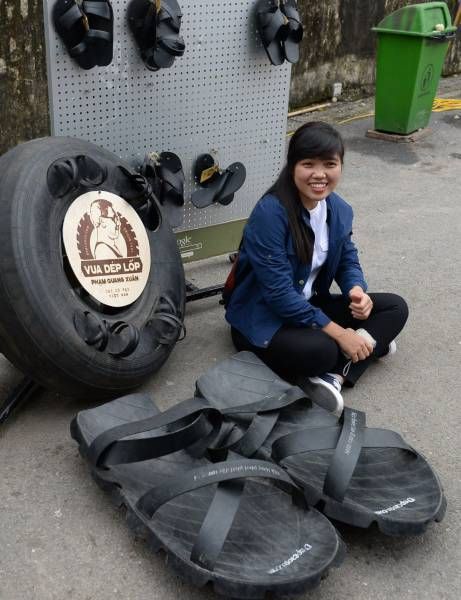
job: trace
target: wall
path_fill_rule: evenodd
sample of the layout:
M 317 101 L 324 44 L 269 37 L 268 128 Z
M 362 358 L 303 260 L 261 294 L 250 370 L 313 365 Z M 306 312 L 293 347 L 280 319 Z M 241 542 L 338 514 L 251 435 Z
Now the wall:
M 46 69 L 43 26 L 42 0 L 0 0 L 0 154 L 22 141 L 49 134 L 48 101 L 47 96 Z
M 290 103 L 292 107 L 303 105 L 331 97 L 331 84 L 336 81 L 342 82 L 346 93 L 373 94 L 375 35 L 369 30 L 387 14 L 409 2 L 402 0 L 299 0 L 301 14 L 305 25 L 305 34 L 302 44 L 300 61 L 293 69 Z M 49 126 L 42 7 L 42 0 L 0 0 L 0 154 L 22 141 L 49 134 Z M 459 37 L 457 42 L 451 45 L 444 69 L 445 75 L 461 71 L 461 41 Z M 454 15 L 456 0 L 448 0 L 450 10 Z
M 301 47 L 301 57 L 299 63 L 293 67 L 290 101 L 292 107 L 301 106 L 330 97 L 332 82 L 342 82 L 344 91 L 371 95 L 373 91 L 375 68 L 376 35 L 370 29 L 376 25 L 388 14 L 399 8 L 416 2 L 405 0 L 315 0 L 298 0 L 299 9 L 305 28 L 304 36 Z M 444 69 L 444 75 L 454 74 L 461 71 L 461 40 L 458 35 L 458 40 L 450 45 Z M 456 0 L 447 0 L 450 12 L 454 16 Z

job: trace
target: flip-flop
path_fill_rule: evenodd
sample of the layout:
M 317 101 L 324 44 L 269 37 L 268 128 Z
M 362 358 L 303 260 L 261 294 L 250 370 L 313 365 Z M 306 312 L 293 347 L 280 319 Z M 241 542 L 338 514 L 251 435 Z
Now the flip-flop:
M 382 532 L 389 535 L 411 535 L 423 533 L 431 521 L 442 521 L 446 508 L 446 500 L 438 477 L 425 458 L 405 442 L 399 434 L 389 430 L 366 428 L 364 412 L 346 408 L 340 419 L 311 403 L 300 389 L 281 380 L 258 358 L 250 352 L 241 352 L 212 368 L 197 380 L 197 391 L 211 405 L 232 416 L 233 429 L 228 422 L 227 440 L 221 437 L 220 446 L 229 447 L 243 455 L 274 460 L 284 468 L 303 489 L 309 503 L 319 508 L 330 518 L 359 527 L 366 528 L 375 523 Z
M 303 27 L 300 16 L 298 11 L 297 0 L 284 0 L 282 6 L 282 11 L 288 19 L 289 32 L 282 44 L 284 53 L 286 60 L 294 64 L 298 62 L 300 56 L 299 45 L 303 37 Z
M 192 204 L 197 208 L 206 208 L 215 202 L 224 205 L 230 204 L 234 200 L 234 195 L 244 184 L 246 177 L 246 170 L 244 165 L 239 162 L 233 163 L 223 171 L 218 169 L 205 181 L 201 181 L 201 175 L 203 171 L 212 168 L 216 167 L 213 156 L 206 154 L 198 157 L 194 171 L 196 180 L 200 183 L 200 188 L 193 193 L 191 197 Z
M 256 7 L 257 19 L 257 25 L 261 40 L 267 55 L 272 64 L 278 66 L 284 62 L 285 57 L 283 52 L 282 43 L 287 37 L 289 30 L 287 17 L 282 12 L 280 4 L 280 0 L 258 0 Z
M 212 155 L 206 153 L 198 156 L 194 166 L 194 178 L 200 187 L 192 193 L 191 200 L 192 204 L 197 208 L 205 208 L 209 206 L 213 203 L 216 194 L 223 183 L 220 176 L 221 171 Z M 202 177 L 206 172 L 206 178 Z
M 243 185 L 246 179 L 246 168 L 242 163 L 236 162 L 227 167 L 225 171 L 226 175 L 226 179 L 215 200 L 218 203 L 222 205 L 228 205 L 233 201 L 234 195 Z
M 86 70 L 93 68 L 96 64 L 96 58 L 93 51 L 91 39 L 88 37 L 89 31 L 89 24 L 87 18 L 77 0 L 57 0 L 53 7 L 53 21 L 57 32 L 63 41 L 71 57 L 78 63 L 80 67 Z
M 145 537 L 153 551 L 164 550 L 169 564 L 182 578 L 200 587 L 211 581 L 216 592 L 236 598 L 262 598 L 266 592 L 272 592 L 275 597 L 301 593 L 317 585 L 330 567 L 339 565 L 344 556 L 344 546 L 332 524 L 319 511 L 307 507 L 300 491 L 283 469 L 266 461 L 244 459 L 231 453 L 225 462 L 212 463 L 208 459 L 198 457 L 197 445 L 220 427 L 220 416 L 217 410 L 204 409 L 202 401 L 195 399 L 182 403 L 163 413 L 159 412 L 146 394 L 132 394 L 93 409 L 80 412 L 71 424 L 71 436 L 79 443 L 80 453 L 90 462 L 92 475 L 100 487 L 109 492 L 116 505 L 126 507 L 128 523 L 138 536 Z
M 97 66 L 106 66 L 110 64 L 113 58 L 113 9 L 109 0 L 83 0 L 82 9 L 87 18 L 89 27 L 87 38 L 91 41 L 92 51 Z

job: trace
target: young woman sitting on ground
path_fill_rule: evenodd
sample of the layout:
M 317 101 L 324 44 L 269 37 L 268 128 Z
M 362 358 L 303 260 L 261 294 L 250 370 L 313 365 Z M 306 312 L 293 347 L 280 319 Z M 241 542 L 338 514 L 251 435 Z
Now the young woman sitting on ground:
M 367 287 L 352 236 L 353 210 L 334 190 L 342 174 L 344 147 L 340 134 L 327 123 L 313 122 L 300 126 L 290 141 L 286 165 L 274 184 L 255 206 L 245 227 L 235 272 L 234 287 L 227 301 L 226 319 L 230 323 L 233 342 L 237 349 L 252 351 L 281 376 L 300 385 L 314 402 L 340 415 L 343 407 L 341 388 L 343 384 L 353 386 L 374 358 L 395 352 L 395 338 L 403 328 L 408 316 L 408 306 L 400 296 L 388 293 L 367 293 Z M 342 294 L 330 294 L 333 279 L 338 285 Z

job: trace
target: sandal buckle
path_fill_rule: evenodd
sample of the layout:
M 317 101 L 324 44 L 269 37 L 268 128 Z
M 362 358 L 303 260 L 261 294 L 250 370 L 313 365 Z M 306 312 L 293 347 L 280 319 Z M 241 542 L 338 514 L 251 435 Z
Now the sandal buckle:
M 88 18 L 86 14 L 82 13 L 82 19 L 83 25 L 86 31 L 88 32 L 90 28 Z

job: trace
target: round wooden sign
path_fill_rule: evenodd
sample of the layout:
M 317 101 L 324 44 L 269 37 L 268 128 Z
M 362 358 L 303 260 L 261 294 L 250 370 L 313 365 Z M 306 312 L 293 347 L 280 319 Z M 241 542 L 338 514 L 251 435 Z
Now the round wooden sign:
M 112 307 L 123 307 L 133 303 L 142 294 L 149 277 L 151 257 L 148 237 L 143 223 L 133 208 L 122 198 L 110 192 L 99 190 L 85 193 L 74 200 L 65 215 L 63 226 L 63 240 L 66 253 L 73 272 L 84 289 L 99 302 Z

